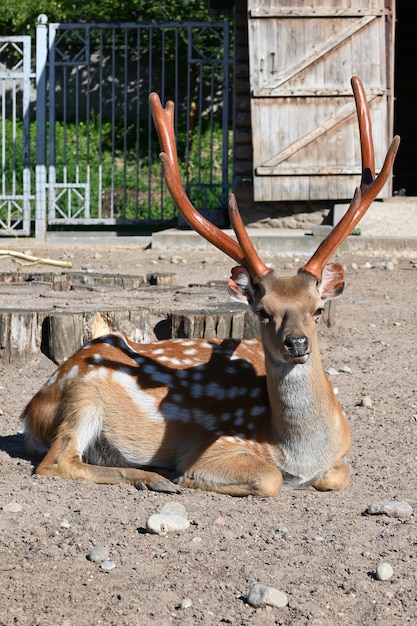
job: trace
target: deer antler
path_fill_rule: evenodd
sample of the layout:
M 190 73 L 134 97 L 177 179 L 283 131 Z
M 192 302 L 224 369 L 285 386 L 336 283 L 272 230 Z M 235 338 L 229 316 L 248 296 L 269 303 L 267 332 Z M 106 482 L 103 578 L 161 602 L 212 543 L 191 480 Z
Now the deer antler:
M 361 146 L 362 174 L 360 187 L 356 188 L 351 204 L 343 217 L 317 249 L 311 258 L 300 270 L 314 276 L 317 280 L 321 279 L 324 267 L 335 251 L 352 231 L 361 219 L 386 182 L 391 171 L 400 140 L 399 136 L 394 137 L 389 148 L 382 168 L 379 175 L 375 178 L 374 150 L 372 134 L 372 129 L 368 104 L 363 86 L 359 78 L 354 76 L 351 81 L 357 112 Z
M 237 242 L 210 222 L 200 214 L 190 201 L 185 192 L 179 172 L 174 129 L 174 105 L 173 101 L 168 101 L 165 108 L 162 107 L 158 94 L 152 92 L 149 97 L 152 114 L 162 150 L 160 157 L 162 164 L 165 181 L 177 208 L 189 225 L 204 238 L 223 252 L 240 264 L 246 267 L 255 282 L 259 281 L 270 269 L 259 257 L 247 234 L 239 213 L 235 197 L 232 193 L 229 198 L 229 216 L 238 241 Z

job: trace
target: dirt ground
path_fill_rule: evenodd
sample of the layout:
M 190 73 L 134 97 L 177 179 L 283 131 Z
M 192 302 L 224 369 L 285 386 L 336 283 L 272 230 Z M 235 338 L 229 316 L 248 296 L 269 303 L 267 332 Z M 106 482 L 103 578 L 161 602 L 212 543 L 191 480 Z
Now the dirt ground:
M 331 381 L 350 420 L 354 445 L 347 458 L 352 473 L 349 489 L 340 493 L 320 493 L 310 490 L 287 492 L 275 498 L 239 498 L 186 490 L 177 496 L 137 490 L 131 486 L 106 486 L 32 475 L 35 460 L 26 456 L 18 418 L 26 403 L 57 367 L 41 353 L 15 365 L 0 362 L 0 530 L 1 626 L 90 626 L 103 625 L 126 626 L 211 625 L 256 626 L 284 625 L 344 626 L 372 624 L 394 626 L 417 623 L 417 536 L 415 515 L 400 518 L 363 514 L 369 505 L 380 500 L 407 501 L 414 509 L 417 504 L 417 384 L 415 359 L 417 260 L 411 253 L 402 257 L 349 255 L 338 257 L 346 269 L 347 287 L 336 308 L 336 324 L 331 328 L 319 326 L 319 339 L 325 368 L 331 368 Z M 175 271 L 181 284 L 227 279 L 232 263 L 218 251 L 158 251 L 138 246 L 83 246 L 58 244 L 40 248 L 28 242 L 22 249 L 39 255 L 71 260 L 74 270 L 142 274 L 155 271 Z M 179 501 L 186 507 L 191 524 L 188 530 L 163 536 L 146 533 L 146 519 L 170 501 Z M 288 606 L 253 608 L 246 600 L 253 583 L 275 587 L 287 594 Z M 304 259 L 266 257 L 283 276 L 296 271 Z M 104 546 L 115 567 L 109 571 L 88 558 L 93 547 Z M 376 580 L 375 569 L 380 562 L 389 562 L 394 572 L 390 580 Z M 9 258 L 0 260 L 1 272 L 16 271 L 16 263 Z M 39 306 L 25 298 L 22 307 Z M 52 271 L 48 266 L 37 266 L 35 271 Z M 370 406 L 362 406 L 363 397 L 368 397 Z M 385 261 L 395 261 L 388 270 Z

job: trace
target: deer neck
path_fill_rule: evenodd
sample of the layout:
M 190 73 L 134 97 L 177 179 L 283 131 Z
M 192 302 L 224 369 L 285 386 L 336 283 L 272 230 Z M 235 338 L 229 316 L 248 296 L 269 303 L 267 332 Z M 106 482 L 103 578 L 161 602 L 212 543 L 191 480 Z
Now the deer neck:
M 334 397 L 322 364 L 318 348 L 312 350 L 306 363 L 300 364 L 289 364 L 276 360 L 269 354 L 265 353 L 265 361 L 267 386 L 271 409 L 272 427 L 275 433 L 279 433 L 279 438 L 293 435 L 297 437 L 298 427 L 302 428 L 303 432 L 317 428 L 318 422 L 322 420 L 323 412 L 327 414 L 329 410 L 325 405 L 334 402 Z M 329 392 L 332 396 L 329 401 Z

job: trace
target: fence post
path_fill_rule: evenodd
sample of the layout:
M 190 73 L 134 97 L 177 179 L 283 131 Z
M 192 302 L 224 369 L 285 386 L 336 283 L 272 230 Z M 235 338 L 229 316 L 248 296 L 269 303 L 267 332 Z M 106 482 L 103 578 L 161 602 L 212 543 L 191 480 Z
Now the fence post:
M 46 126 L 47 78 L 46 71 L 48 51 L 48 17 L 44 14 L 40 14 L 38 18 L 36 29 L 36 163 L 35 172 L 36 182 L 35 205 L 35 238 L 40 239 L 45 237 L 47 228 L 46 219 L 46 187 L 47 183 L 46 168 Z

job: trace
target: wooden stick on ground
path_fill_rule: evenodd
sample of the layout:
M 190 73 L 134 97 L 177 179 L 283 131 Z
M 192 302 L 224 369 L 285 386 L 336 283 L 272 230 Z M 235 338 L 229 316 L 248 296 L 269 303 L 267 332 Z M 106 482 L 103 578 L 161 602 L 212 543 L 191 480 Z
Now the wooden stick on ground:
M 6 256 L 15 258 L 17 263 L 23 266 L 29 266 L 39 264 L 44 264 L 67 268 L 71 268 L 73 263 L 65 261 L 60 261 L 47 258 L 41 258 L 23 253 L 15 251 L 9 250 L 0 250 L 0 258 Z M 21 259 L 27 263 L 25 263 L 17 259 Z

